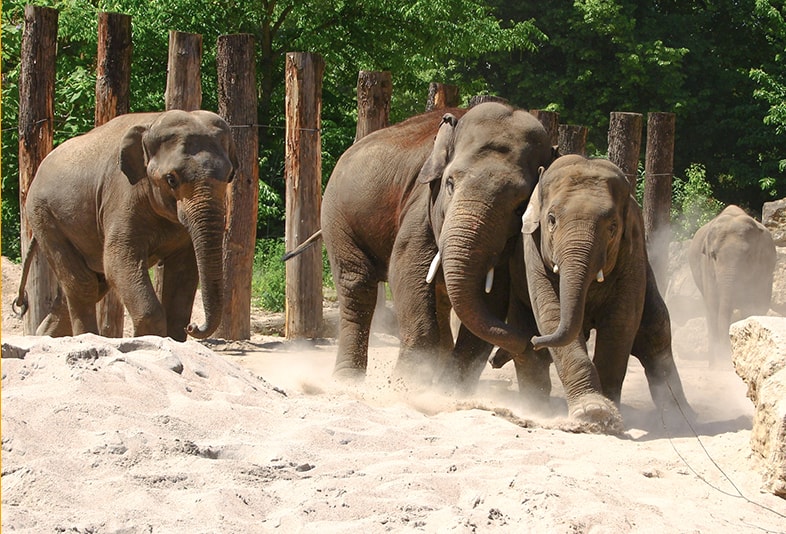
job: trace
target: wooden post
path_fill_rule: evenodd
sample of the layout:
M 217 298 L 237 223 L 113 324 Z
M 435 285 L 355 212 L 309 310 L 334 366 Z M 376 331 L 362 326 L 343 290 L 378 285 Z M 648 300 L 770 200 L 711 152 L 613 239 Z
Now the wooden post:
M 190 111 L 200 109 L 202 100 L 201 79 L 200 71 L 202 56 L 202 35 L 175 31 L 169 31 L 169 38 L 167 81 L 165 93 L 166 110 L 179 109 Z
M 666 287 L 668 258 L 668 247 L 671 236 L 670 227 L 670 219 L 675 128 L 675 115 L 671 113 L 659 113 L 655 112 L 648 115 L 645 172 L 645 184 L 643 208 L 645 231 L 650 261 L 662 294 Z
M 492 102 L 509 103 L 507 99 L 500 97 L 492 95 L 475 95 L 469 100 L 468 108 L 471 108 L 481 103 L 488 102 Z
M 587 127 L 574 124 L 559 124 L 558 136 L 559 153 L 563 155 L 568 154 L 578 154 L 582 156 L 587 156 Z
M 95 126 L 99 126 L 118 116 L 129 112 L 130 76 L 132 44 L 131 17 L 125 14 L 100 12 L 98 16 L 98 39 L 97 56 Z M 97 305 L 97 314 L 99 333 L 107 337 L 123 337 L 124 308 L 122 301 L 111 287 L 108 292 Z
M 459 89 L 457 86 L 439 83 L 435 82 L 431 82 L 429 86 L 428 98 L 426 107 L 426 111 L 429 111 L 453 107 L 457 107 L 459 103 Z
M 559 114 L 556 112 L 552 112 L 541 110 L 530 110 L 530 113 L 538 119 L 544 127 L 549 135 L 550 142 L 553 146 L 557 146 L 559 142 Z
M 226 339 L 251 339 L 251 291 L 258 211 L 259 179 L 258 154 L 258 131 L 256 126 L 257 104 L 255 55 L 255 39 L 250 34 L 221 35 L 217 42 L 218 89 L 219 96 L 218 112 L 230 126 L 238 160 L 238 167 L 228 190 L 226 232 L 224 238 L 224 262 L 225 284 L 223 317 L 215 336 Z
M 637 113 L 619 112 L 611 112 L 608 135 L 608 159 L 621 169 L 635 189 L 637 183 L 642 131 L 642 115 Z
M 40 163 L 53 147 L 54 96 L 58 19 L 58 10 L 27 5 L 24 11 L 25 22 L 21 46 L 19 86 L 19 186 L 21 218 L 21 243 L 23 256 L 27 255 L 32 237 L 32 233 L 28 226 L 24 204 L 31 184 Z M 29 308 L 24 318 L 23 328 L 26 335 L 32 335 L 48 313 L 57 293 L 57 280 L 41 253 L 35 255 L 30 269 L 27 287 Z
M 324 62 L 320 55 L 308 53 L 287 53 L 285 64 L 286 98 L 285 112 L 286 118 L 285 165 L 286 195 L 286 218 L 285 241 L 287 250 L 292 250 L 320 228 L 321 182 L 321 99 Z M 285 336 L 289 339 L 319 337 L 322 327 L 322 258 L 321 247 L 311 247 L 303 253 L 286 262 L 286 287 Z
M 357 89 L 358 118 L 355 141 L 374 131 L 389 126 L 390 104 L 392 93 L 392 77 L 390 72 L 370 71 L 360 71 L 358 76 Z

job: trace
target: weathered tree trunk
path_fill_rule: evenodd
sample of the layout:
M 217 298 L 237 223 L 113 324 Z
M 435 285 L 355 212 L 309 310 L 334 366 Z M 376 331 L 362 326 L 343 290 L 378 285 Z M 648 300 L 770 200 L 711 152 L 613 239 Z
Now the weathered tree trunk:
M 167 82 L 165 92 L 166 110 L 179 109 L 190 111 L 200 109 L 202 98 L 201 81 L 202 35 L 175 31 L 169 31 L 169 38 Z
M 228 192 L 226 230 L 224 241 L 225 302 L 222 321 L 215 335 L 225 339 L 249 339 L 251 335 L 251 290 L 258 210 L 259 181 L 258 152 L 258 131 L 255 125 L 257 108 L 255 53 L 255 41 L 252 35 L 245 34 L 219 36 L 217 46 L 218 86 L 219 96 L 218 111 L 231 127 L 239 164 Z
M 549 135 L 551 145 L 557 146 L 559 141 L 559 114 L 556 112 L 552 112 L 541 110 L 530 110 L 530 113 L 538 119 L 544 127 Z
M 611 112 L 608 136 L 608 154 L 609 160 L 621 169 L 635 189 L 637 183 L 642 131 L 642 115 L 637 113 L 619 112 Z
M 559 151 L 561 155 L 572 154 L 578 154 L 586 157 L 586 141 L 588 130 L 586 126 L 565 124 L 558 126 L 558 141 Z
M 24 12 L 25 22 L 21 46 L 21 64 L 19 80 L 19 182 L 22 256 L 26 256 L 32 239 L 32 233 L 28 226 L 24 205 L 30 185 L 41 162 L 53 148 L 54 91 L 58 20 L 58 10 L 27 5 Z M 25 335 L 32 335 L 49 311 L 57 293 L 57 281 L 42 254 L 36 254 L 30 269 L 27 285 L 29 307 L 24 319 L 23 327 Z
M 468 108 L 471 108 L 481 103 L 488 102 L 493 102 L 508 103 L 508 100 L 504 98 L 492 95 L 475 95 L 469 100 Z
M 670 226 L 670 218 L 675 128 L 675 115 L 671 113 L 661 113 L 656 112 L 648 114 L 645 174 L 644 207 L 643 205 L 645 232 L 650 260 L 661 294 L 664 290 L 667 278 L 668 246 L 671 237 Z
M 390 72 L 370 71 L 359 71 L 357 86 L 358 118 L 355 141 L 374 131 L 389 126 L 390 105 L 392 94 L 392 77 Z
M 287 250 L 292 250 L 320 228 L 321 186 L 321 99 L 324 62 L 319 54 L 301 53 L 287 53 L 285 65 L 286 97 L 285 111 L 286 117 L 285 171 L 286 187 L 286 220 L 285 241 Z M 322 256 L 320 247 L 312 247 L 286 263 L 286 313 L 285 336 L 289 339 L 319 337 L 322 327 Z
M 95 126 L 99 126 L 118 116 L 129 112 L 130 76 L 132 44 L 131 17 L 124 14 L 103 12 L 98 14 L 98 36 L 97 59 Z M 97 319 L 100 334 L 107 337 L 123 337 L 124 308 L 121 299 L 111 287 L 109 291 L 97 305 Z
M 428 97 L 426 111 L 430 111 L 458 106 L 459 102 L 459 89 L 457 86 L 439 83 L 435 82 L 431 82 L 429 86 Z

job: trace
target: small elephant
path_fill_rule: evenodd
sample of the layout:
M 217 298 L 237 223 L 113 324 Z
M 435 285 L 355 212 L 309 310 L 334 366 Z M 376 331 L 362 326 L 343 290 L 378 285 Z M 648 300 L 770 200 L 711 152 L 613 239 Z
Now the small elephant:
M 511 268 L 513 298 L 508 321 L 534 336 L 526 350 L 513 356 L 522 395 L 535 395 L 535 405 L 547 405 L 551 387 L 548 369 L 552 359 L 565 390 L 570 416 L 613 431 L 620 429 L 622 423 L 618 408 L 630 353 L 636 356 L 643 365 L 654 402 L 662 411 L 678 403 L 684 411 L 689 411 L 671 349 L 670 321 L 668 311 L 658 291 L 645 247 L 643 218 L 630 184 L 621 170 L 607 160 L 568 155 L 559 158 L 543 173 L 522 219 L 522 241 L 515 254 Z M 589 357 L 587 341 L 591 329 L 596 331 L 594 358 Z M 505 362 L 504 352 L 491 362 L 496 366 Z
M 321 230 L 329 257 L 340 306 L 339 340 L 334 375 L 340 378 L 364 377 L 367 365 L 369 330 L 377 296 L 377 283 L 388 280 L 399 320 L 400 352 L 395 374 L 425 382 L 441 364 L 433 356 L 448 353 L 453 345 L 448 313 L 452 305 L 462 322 L 455 350 L 491 350 L 491 344 L 523 347 L 529 341 L 504 322 L 509 292 L 506 255 L 520 230 L 520 219 L 538 176 L 538 168 L 550 164 L 554 152 L 544 127 L 528 112 L 490 101 L 467 110 L 456 109 L 423 114 L 368 135 L 349 148 L 340 158 L 323 194 Z
M 221 319 L 223 302 L 223 238 L 225 219 L 225 193 L 238 164 L 228 124 L 215 113 L 200 110 L 191 112 L 176 110 L 158 113 L 125 114 L 58 146 L 41 163 L 24 202 L 33 238 L 26 258 L 17 306 L 26 307 L 24 287 L 30 262 L 38 247 L 59 280 L 59 291 L 49 314 L 37 329 L 37 335 L 65 336 L 98 331 L 95 305 L 113 286 L 133 320 L 134 335 L 158 335 L 184 341 L 187 334 L 204 339 L 215 331 Z M 198 283 L 202 289 L 206 322 L 188 324 Z M 147 270 L 158 263 L 164 267 L 159 301 Z
M 710 365 L 715 366 L 730 358 L 729 328 L 735 308 L 744 316 L 766 314 L 770 306 L 774 271 L 777 255 L 773 238 L 767 229 L 736 205 L 730 205 L 696 232 L 689 247 L 688 258 L 694 281 L 702 294 L 705 306 L 710 347 Z

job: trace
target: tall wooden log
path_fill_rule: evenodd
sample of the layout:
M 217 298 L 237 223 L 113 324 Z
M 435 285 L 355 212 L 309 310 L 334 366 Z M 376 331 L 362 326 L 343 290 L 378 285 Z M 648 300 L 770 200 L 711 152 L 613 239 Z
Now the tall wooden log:
M 130 76 L 132 45 L 132 36 L 131 17 L 125 14 L 100 12 L 98 16 L 98 37 L 97 58 L 95 126 L 99 126 L 118 116 L 129 112 Z M 97 319 L 100 334 L 107 337 L 123 337 L 124 308 L 121 299 L 112 288 L 97 305 Z
M 33 237 L 27 221 L 25 206 L 26 197 L 40 163 L 53 148 L 54 96 L 58 19 L 58 10 L 27 5 L 24 11 L 25 22 L 21 46 L 19 86 L 19 182 L 22 255 L 27 255 Z M 49 311 L 57 293 L 57 280 L 41 253 L 35 255 L 30 268 L 27 289 L 29 307 L 24 319 L 23 327 L 25 335 L 32 335 Z
M 287 53 L 285 64 L 286 100 L 285 111 L 286 119 L 285 168 L 286 190 L 286 218 L 285 241 L 287 250 L 292 250 L 320 228 L 321 182 L 321 99 L 324 62 L 320 55 L 308 53 Z M 318 337 L 322 332 L 322 256 L 320 247 L 311 247 L 302 254 L 286 262 L 286 285 L 285 336 L 289 339 Z
M 202 35 L 175 31 L 169 31 L 169 38 L 167 81 L 165 93 L 166 110 L 179 109 L 190 111 L 200 109 L 202 99 L 201 78 L 202 42 Z
M 550 142 L 553 146 L 557 146 L 559 141 L 559 115 L 557 112 L 553 112 L 542 110 L 530 110 L 530 113 L 538 119 L 544 127 L 549 135 Z
M 620 112 L 611 112 L 608 135 L 608 159 L 621 169 L 635 189 L 638 177 L 638 168 L 640 155 L 642 131 L 642 115 L 638 113 Z
M 258 154 L 258 131 L 255 125 L 257 109 L 255 50 L 254 36 L 247 34 L 219 36 L 217 44 L 218 87 L 219 96 L 218 112 L 230 125 L 238 159 L 238 166 L 228 192 L 226 231 L 224 238 L 224 259 L 225 285 L 223 318 L 215 336 L 227 339 L 249 339 L 251 335 L 251 291 L 258 211 L 259 179 Z
M 588 131 L 587 127 L 579 125 L 561 124 L 558 127 L 558 139 L 559 153 L 563 155 L 570 154 L 578 154 L 586 157 L 586 140 Z
M 654 112 L 648 114 L 645 171 L 645 183 L 643 208 L 645 231 L 650 261 L 661 293 L 665 292 L 667 277 L 668 255 L 668 247 L 671 237 L 670 225 L 675 127 L 675 114 Z
M 357 86 L 357 95 L 358 117 L 355 141 L 374 131 L 389 126 L 390 105 L 392 94 L 392 77 L 389 71 L 359 71 Z
M 471 97 L 467 108 L 471 108 L 481 103 L 488 102 L 493 102 L 508 103 L 509 101 L 502 97 L 491 95 L 476 95 Z
M 456 85 L 451 85 L 434 82 L 430 82 L 426 110 L 429 111 L 459 106 L 459 89 Z

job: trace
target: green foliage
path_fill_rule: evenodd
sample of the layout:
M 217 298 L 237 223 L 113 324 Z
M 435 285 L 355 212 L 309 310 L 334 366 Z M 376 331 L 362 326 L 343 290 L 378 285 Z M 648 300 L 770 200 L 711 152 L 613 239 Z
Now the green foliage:
M 723 203 L 714 198 L 712 189 L 706 178 L 706 171 L 704 166 L 700 164 L 691 164 L 685 172 L 685 178 L 674 177 L 672 184 L 672 209 L 671 213 L 672 231 L 675 239 L 682 240 L 691 238 L 699 228 L 714 218 L 725 207 Z

